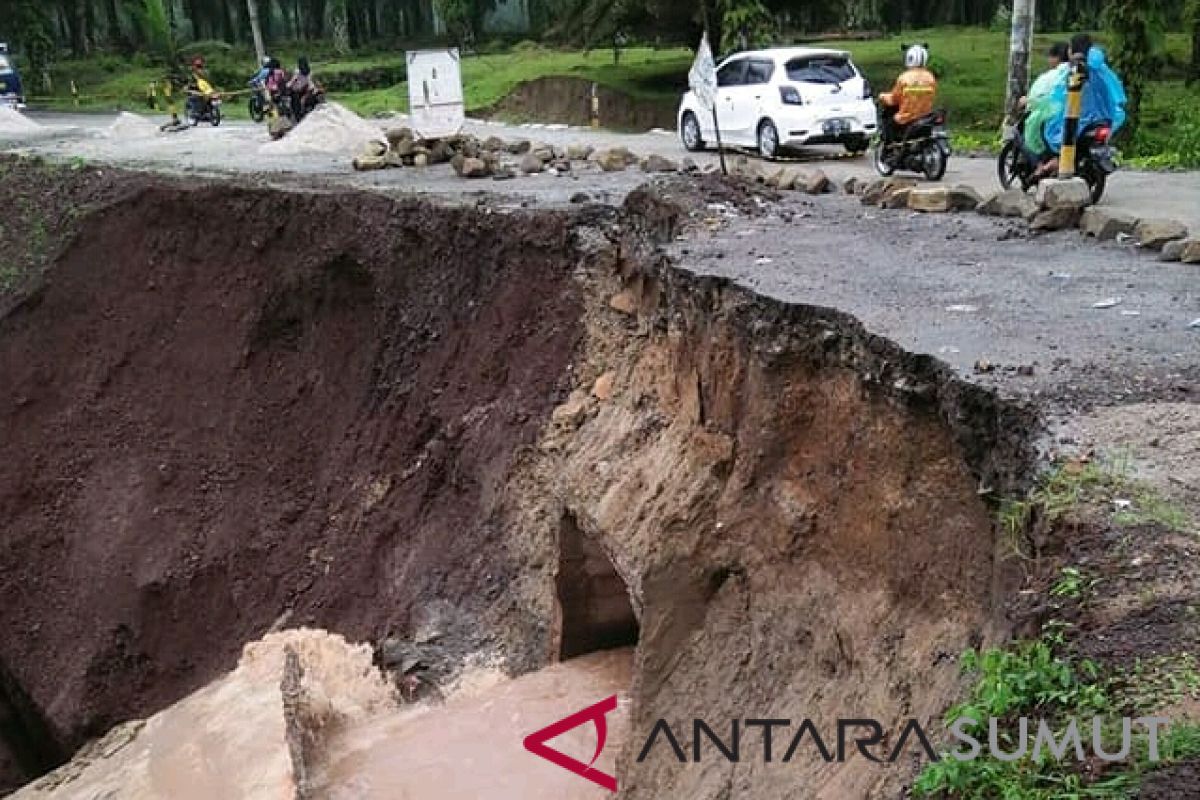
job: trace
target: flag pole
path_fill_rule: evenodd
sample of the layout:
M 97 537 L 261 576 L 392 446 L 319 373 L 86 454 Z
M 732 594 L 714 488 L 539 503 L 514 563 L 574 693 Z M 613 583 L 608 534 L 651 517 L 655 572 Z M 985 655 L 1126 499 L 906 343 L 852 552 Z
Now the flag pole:
M 715 98 L 712 108 L 712 115 L 716 140 L 721 169 L 724 175 L 728 175 L 728 171 L 724 154 L 717 114 Z

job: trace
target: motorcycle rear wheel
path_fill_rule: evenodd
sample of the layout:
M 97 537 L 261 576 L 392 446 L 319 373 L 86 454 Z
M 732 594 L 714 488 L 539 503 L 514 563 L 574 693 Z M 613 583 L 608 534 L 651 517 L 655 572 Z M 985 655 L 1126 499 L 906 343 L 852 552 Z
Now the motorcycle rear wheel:
M 934 182 L 939 181 L 944 177 L 948 164 L 948 160 L 946 154 L 937 142 L 930 142 L 926 147 L 922 159 L 923 172 L 927 180 Z
M 210 116 L 210 122 L 213 127 L 218 127 L 222 121 L 222 112 L 220 106 L 215 106 L 211 109 Z
M 1091 164 L 1086 164 L 1079 174 L 1088 185 L 1090 191 L 1092 204 L 1095 205 L 1099 203 L 1105 193 L 1107 177 L 1106 173 Z
M 876 170 L 881 176 L 888 177 L 894 174 L 895 170 L 895 166 L 888 162 L 886 152 L 887 146 L 882 139 L 875 143 L 872 153 L 872 159 Z

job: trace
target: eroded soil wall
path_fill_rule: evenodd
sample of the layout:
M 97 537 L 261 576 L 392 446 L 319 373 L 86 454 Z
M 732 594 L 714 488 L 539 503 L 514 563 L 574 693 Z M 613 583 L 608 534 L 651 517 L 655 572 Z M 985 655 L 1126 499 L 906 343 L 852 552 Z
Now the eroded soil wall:
M 91 217 L 48 271 L 44 286 L 0 320 L 0 521 L 0 658 L 66 752 L 119 720 L 146 715 L 231 667 L 241 646 L 277 622 L 319 625 L 365 641 L 405 629 L 424 598 L 443 598 L 457 607 L 469 632 L 475 612 L 506 600 L 505 532 L 492 517 L 514 453 L 537 439 L 581 336 L 579 289 L 570 279 L 565 221 L 554 215 L 514 219 L 367 197 L 166 186 L 149 187 Z
M 987 499 L 1012 487 L 1026 464 L 1030 415 L 958 380 L 934 359 L 910 355 L 835 310 L 782 304 L 666 263 L 655 243 L 678 232 L 687 210 L 642 191 L 620 210 L 501 214 L 353 194 L 318 194 L 162 184 L 145 186 L 85 219 L 37 288 L 0 317 L 0 536 L 0 658 L 49 735 L 41 756 L 64 754 L 119 720 L 148 715 L 232 666 L 241 646 L 273 626 L 318 625 L 359 641 L 410 636 L 432 606 L 451 610 L 438 621 L 438 647 L 461 653 L 492 651 L 516 674 L 609 646 L 637 644 L 630 742 L 663 717 L 686 731 L 697 715 L 726 726 L 732 718 L 872 716 L 886 722 L 938 717 L 960 687 L 953 654 L 1000 631 L 1005 582 Z M 680 766 L 662 751 L 641 762 L 626 750 L 619 772 L 626 797 L 786 797 L 799 781 L 824 798 L 888 796 L 911 772 L 819 763 Z

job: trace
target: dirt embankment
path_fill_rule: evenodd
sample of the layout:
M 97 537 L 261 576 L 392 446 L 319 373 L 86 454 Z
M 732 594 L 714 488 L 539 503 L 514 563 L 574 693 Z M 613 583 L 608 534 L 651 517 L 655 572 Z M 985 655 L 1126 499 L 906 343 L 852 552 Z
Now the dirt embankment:
M 122 719 L 146 715 L 232 666 L 237 651 L 283 615 L 367 641 L 407 627 L 422 598 L 439 597 L 459 607 L 464 631 L 474 629 L 472 612 L 503 600 L 509 575 L 503 529 L 492 521 L 512 455 L 537 438 L 581 336 L 579 291 L 571 281 L 563 218 L 504 218 L 361 196 L 294 194 L 210 188 L 190 192 L 169 185 L 146 189 L 83 222 L 74 241 L 50 268 L 45 287 L 0 320 L 0 520 L 0 661 L 26 698 L 30 723 L 13 726 L 18 733 L 44 727 L 55 747 L 23 760 L 25 775 Z
M 580 78 L 556 76 L 535 79 L 518 85 L 507 97 L 493 106 L 483 115 L 516 121 L 535 120 L 580 126 L 590 125 L 592 120 L 593 86 L 599 103 L 599 122 L 602 127 L 612 130 L 642 132 L 657 128 L 672 130 L 676 124 L 677 102 L 633 97 L 623 92 Z
M 608 646 L 639 645 L 632 693 L 635 739 L 658 718 L 726 724 L 736 717 L 937 717 L 959 688 L 952 654 L 997 632 L 1004 580 L 983 489 L 1006 490 L 1026 467 L 1030 416 L 958 381 L 934 360 L 911 356 L 837 311 L 772 302 L 718 280 L 694 278 L 657 255 L 656 238 L 676 232 L 683 211 L 638 192 L 623 211 L 504 215 L 348 194 L 324 195 L 162 185 L 144 189 L 89 219 L 48 272 L 46 287 L 0 320 L 0 428 L 7 454 L 0 466 L 0 659 L 23 713 L 2 738 L 26 744 L 42 729 L 48 740 L 17 761 L 25 778 L 119 720 L 148 715 L 234 665 L 240 647 L 273 625 L 321 625 L 355 640 L 432 640 L 417 633 L 431 608 L 445 609 L 432 642 L 457 654 L 492 649 L 514 673 Z M 682 767 L 661 753 L 640 764 L 626 751 L 620 777 L 627 797 L 775 796 L 802 780 L 822 797 L 868 796 L 895 789 L 903 771 L 820 764 Z

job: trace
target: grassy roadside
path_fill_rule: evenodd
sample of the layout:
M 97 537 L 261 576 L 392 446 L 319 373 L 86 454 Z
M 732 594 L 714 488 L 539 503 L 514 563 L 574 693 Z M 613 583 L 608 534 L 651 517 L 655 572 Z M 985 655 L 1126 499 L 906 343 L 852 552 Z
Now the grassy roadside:
M 986 743 L 990 732 L 982 720 L 1002 719 L 1000 746 L 1007 754 L 1020 751 L 1017 719 L 1030 718 L 1028 749 L 1019 760 L 1003 760 L 987 754 L 970 762 L 948 757 L 926 766 L 913 787 L 913 797 L 964 800 L 1118 800 L 1137 796 L 1150 781 L 1165 785 L 1170 797 L 1193 796 L 1171 771 L 1200 761 L 1200 673 L 1195 652 L 1189 649 L 1195 624 L 1183 614 L 1158 614 L 1166 604 L 1195 609 L 1200 587 L 1186 562 L 1172 562 L 1191 548 L 1198 530 L 1192 513 L 1132 478 L 1123 459 L 1065 463 L 1048 472 L 1027 497 L 1002 504 L 998 522 L 1008 550 L 1026 569 L 1025 601 L 1040 621 L 1033 635 L 1002 646 L 964 653 L 960 664 L 973 681 L 962 701 L 947 712 L 945 722 Z M 1093 719 L 1101 718 L 1100 739 L 1107 754 L 1121 752 L 1121 718 L 1164 717 L 1172 721 L 1158 736 L 1158 761 L 1151 761 L 1148 735 L 1143 725 L 1132 726 L 1132 747 L 1120 764 L 1097 759 L 1060 761 L 1033 746 L 1041 719 L 1059 742 L 1075 720 L 1086 753 L 1094 747 Z
M 941 77 L 941 102 L 949 111 L 951 128 L 959 150 L 993 149 L 998 141 L 1003 100 L 1007 33 L 971 28 L 942 28 L 865 42 L 827 43 L 850 51 L 877 90 L 886 87 L 898 72 L 900 41 L 924 41 L 930 44 L 935 66 Z M 464 87 L 468 113 L 478 113 L 493 106 L 524 81 L 547 76 L 570 76 L 591 80 L 636 97 L 674 105 L 684 89 L 692 55 L 686 48 L 629 48 L 616 65 L 610 51 L 562 51 L 526 42 L 505 51 L 466 57 L 463 62 Z M 1183 34 L 1168 37 L 1169 66 L 1162 80 L 1150 85 L 1144 106 L 1143 137 L 1135 164 L 1151 168 L 1200 167 L 1200 86 L 1184 87 L 1181 74 L 1191 46 Z M 64 109 L 75 107 L 68 90 L 72 80 L 79 89 L 81 109 L 146 110 L 147 87 L 160 73 L 144 59 L 128 61 L 110 55 L 85 60 L 61 62 L 53 71 L 54 91 L 45 104 Z M 318 75 L 339 86 L 331 95 L 363 116 L 407 109 L 403 52 L 382 50 L 341 59 L 319 48 L 308 48 Z M 205 53 L 217 84 L 227 90 L 241 89 L 255 66 L 251 52 L 218 43 L 199 43 L 186 49 Z M 1038 35 L 1036 46 L 1040 53 L 1066 34 Z M 283 47 L 278 54 L 287 63 L 293 63 L 300 52 L 296 47 Z M 229 104 L 233 117 L 246 115 L 241 101 Z

